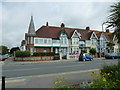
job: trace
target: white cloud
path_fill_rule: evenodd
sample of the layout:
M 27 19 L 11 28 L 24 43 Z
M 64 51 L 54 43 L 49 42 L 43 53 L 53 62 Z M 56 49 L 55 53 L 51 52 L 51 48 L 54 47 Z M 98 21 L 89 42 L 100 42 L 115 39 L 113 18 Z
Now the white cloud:
M 109 7 L 110 5 L 114 3 L 110 2 L 104 2 L 99 3 L 91 2 L 60 2 L 62 3 L 48 2 L 11 2 L 5 1 L 7 2 L 3 2 L 2 6 L 3 14 L 2 12 L 3 18 L 2 16 L 3 22 L 3 44 L 9 46 L 9 47 L 18 46 L 20 45 L 20 41 L 24 39 L 24 33 L 28 31 L 28 27 L 30 19 L 30 16 L 33 15 L 34 17 L 34 21 L 36 29 L 40 28 L 43 25 L 48 21 L 50 26 L 60 26 L 61 22 L 64 22 L 67 27 L 85 28 L 86 26 L 90 26 L 91 28 L 92 29 L 101 30 L 101 25 L 103 21 L 107 19 L 106 18 L 109 12 L 108 13 Z

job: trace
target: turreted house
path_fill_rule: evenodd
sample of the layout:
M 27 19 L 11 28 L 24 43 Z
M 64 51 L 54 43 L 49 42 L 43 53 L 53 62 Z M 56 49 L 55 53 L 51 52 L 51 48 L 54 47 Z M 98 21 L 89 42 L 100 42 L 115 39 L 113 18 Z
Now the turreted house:
M 47 21 L 46 25 L 41 27 L 37 30 L 35 30 L 33 18 L 33 16 L 31 16 L 31 18 L 29 26 L 28 33 L 25 33 L 25 40 L 22 41 L 21 48 L 25 48 L 21 50 L 27 50 L 31 52 L 32 55 L 35 52 L 54 52 L 60 55 L 61 59 L 63 56 L 67 56 L 67 59 L 71 58 L 68 56 L 78 54 L 80 53 L 82 49 L 86 49 L 88 53 L 90 49 L 91 48 L 95 48 L 97 50 L 98 56 L 101 53 L 106 53 L 108 52 L 108 48 L 105 43 L 111 41 L 110 37 L 111 33 L 107 31 L 108 32 L 102 32 L 95 30 L 90 30 L 90 27 L 86 27 L 86 29 L 71 28 L 65 27 L 65 24 L 63 23 L 59 26 L 61 27 L 49 26 Z

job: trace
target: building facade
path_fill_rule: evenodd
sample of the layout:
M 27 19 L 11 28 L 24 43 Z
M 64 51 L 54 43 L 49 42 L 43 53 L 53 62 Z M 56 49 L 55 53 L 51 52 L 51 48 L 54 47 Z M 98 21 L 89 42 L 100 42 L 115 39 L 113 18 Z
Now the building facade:
M 66 56 L 68 60 L 70 55 L 75 55 L 80 53 L 82 51 L 80 50 L 86 49 L 88 54 L 91 48 L 95 48 L 99 57 L 99 54 L 104 53 L 108 53 L 106 42 L 112 41 L 110 39 L 111 32 L 102 32 L 94 30 L 90 30 L 89 26 L 88 28 L 87 26 L 86 29 L 70 28 L 65 27 L 65 25 L 63 22 L 60 26 L 60 27 L 49 26 L 47 21 L 45 26 L 40 27 L 39 29 L 35 31 L 34 23 L 33 18 L 33 16 L 31 16 L 31 18 L 29 26 L 28 33 L 25 33 L 25 40 L 22 41 L 21 48 L 24 48 L 21 50 L 27 50 L 31 52 L 32 55 L 35 52 L 55 52 L 55 53 L 60 55 L 60 59 L 65 56 Z

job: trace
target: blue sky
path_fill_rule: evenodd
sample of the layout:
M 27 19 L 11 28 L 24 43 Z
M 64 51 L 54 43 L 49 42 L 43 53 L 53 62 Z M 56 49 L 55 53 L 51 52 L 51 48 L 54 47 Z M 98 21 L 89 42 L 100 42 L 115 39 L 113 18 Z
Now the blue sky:
M 109 13 L 110 5 L 114 4 L 112 3 L 114 2 L 3 2 L 2 5 L 2 44 L 8 46 L 9 48 L 17 46 L 20 46 L 20 41 L 24 39 L 24 36 L 25 34 L 28 30 L 28 28 L 30 20 L 30 16 L 33 15 L 34 19 L 35 28 L 36 30 L 46 23 L 48 20 L 49 25 L 52 26 L 60 26 L 61 23 L 64 22 L 66 27 L 80 28 L 84 28 L 83 29 L 88 26 L 93 30 L 101 30 L 102 28 L 102 23 L 107 20 L 107 17 Z

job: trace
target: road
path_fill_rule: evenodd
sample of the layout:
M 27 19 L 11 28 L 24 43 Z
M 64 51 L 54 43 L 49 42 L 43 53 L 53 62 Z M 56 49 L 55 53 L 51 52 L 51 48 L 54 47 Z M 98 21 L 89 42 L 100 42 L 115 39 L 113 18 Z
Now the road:
M 91 81 L 94 79 L 89 74 L 94 71 L 95 72 L 99 72 L 99 69 L 103 67 L 103 66 L 107 64 L 107 65 L 116 64 L 117 62 L 117 60 L 99 60 L 95 59 L 92 61 L 81 62 L 75 61 L 69 62 L 64 62 L 46 63 L 32 64 L 12 65 L 6 64 L 8 65 L 3 65 L 2 70 L 4 76 L 6 76 L 6 87 L 9 88 L 53 88 L 54 86 L 53 82 L 56 81 L 55 77 L 57 76 L 61 77 L 65 76 L 63 77 L 67 78 L 67 82 L 72 83 L 77 84 L 81 82 L 87 81 Z
M 6 78 L 17 77 L 25 76 L 40 75 L 48 74 L 59 73 L 68 72 L 77 71 L 86 70 L 97 69 L 101 68 L 104 64 L 113 64 L 117 63 L 117 60 L 94 60 L 92 61 L 81 62 L 75 61 L 77 62 L 73 61 L 75 62 L 64 62 L 48 63 L 33 64 L 19 65 L 3 65 L 2 70 L 2 76 L 3 74 Z

